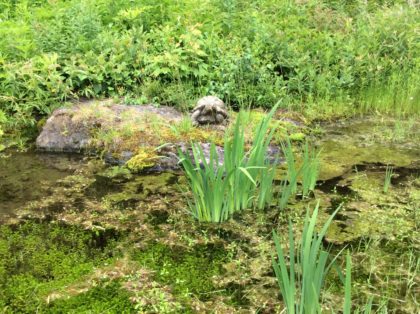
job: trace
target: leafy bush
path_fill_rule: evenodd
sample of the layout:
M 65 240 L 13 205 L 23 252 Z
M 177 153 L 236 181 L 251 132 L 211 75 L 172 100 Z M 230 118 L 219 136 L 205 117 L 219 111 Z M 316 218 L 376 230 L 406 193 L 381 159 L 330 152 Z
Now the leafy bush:
M 281 98 L 282 105 L 301 110 L 316 107 L 318 114 L 328 112 L 339 103 L 347 112 L 376 110 L 401 114 L 419 113 L 419 59 L 416 29 L 418 14 L 417 8 L 406 1 L 365 1 L 349 2 L 320 0 L 300 2 L 265 0 L 254 2 L 239 0 L 226 1 L 218 0 L 197 6 L 195 1 L 160 1 L 158 6 L 152 0 L 118 1 L 105 0 L 15 1 L 0 1 L 0 90 L 2 111 L 20 121 L 11 125 L 27 126 L 56 106 L 56 102 L 75 97 L 128 96 L 187 108 L 199 95 L 216 94 L 233 107 L 261 106 L 270 108 Z M 161 92 L 150 94 L 150 86 L 158 86 Z M 146 81 L 149 88 L 142 88 Z

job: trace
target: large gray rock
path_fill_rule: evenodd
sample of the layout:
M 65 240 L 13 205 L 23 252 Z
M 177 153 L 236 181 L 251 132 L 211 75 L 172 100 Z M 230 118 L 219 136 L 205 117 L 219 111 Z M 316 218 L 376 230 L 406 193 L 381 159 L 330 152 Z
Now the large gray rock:
M 218 124 L 216 125 L 226 124 L 228 120 L 228 113 L 225 106 L 223 101 L 217 97 L 213 96 L 205 96 L 198 101 L 196 106 L 193 110 L 191 116 L 192 121 L 194 125 L 201 125 Z
M 89 133 L 89 128 L 83 124 L 75 123 L 72 118 L 76 109 L 74 108 L 61 108 L 54 111 L 50 118 L 47 121 L 36 141 L 37 148 L 44 151 L 55 152 L 80 152 L 88 147 L 90 142 L 91 137 Z
M 68 108 L 62 108 L 55 110 L 45 124 L 41 132 L 36 141 L 36 146 L 38 150 L 52 152 L 80 152 L 96 148 L 91 146 L 93 138 L 92 133 L 92 129 L 110 129 L 117 128 L 118 124 L 122 122 L 123 117 L 129 115 L 131 119 L 146 117 L 148 115 L 152 114 L 161 118 L 169 123 L 181 120 L 183 116 L 180 112 L 171 107 L 162 106 L 158 107 L 150 105 L 136 106 L 132 106 L 117 104 L 113 104 L 106 101 L 100 102 L 92 101 L 74 105 Z M 84 119 L 88 112 L 90 117 Z M 101 115 L 100 111 L 103 111 Z

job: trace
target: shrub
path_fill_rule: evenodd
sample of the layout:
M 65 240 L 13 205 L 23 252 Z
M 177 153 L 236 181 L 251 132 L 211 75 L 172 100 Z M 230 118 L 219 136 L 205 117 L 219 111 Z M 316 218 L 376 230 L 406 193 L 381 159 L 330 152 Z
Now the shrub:
M 158 6 L 152 0 L 124 1 L 97 0 L 89 1 L 29 1 L 17 0 L 12 2 L 0 0 L 0 94 L 7 98 L 4 110 L 9 117 L 20 111 L 26 111 L 15 118 L 21 126 L 33 125 L 33 119 L 52 110 L 56 101 L 75 96 L 95 97 L 132 95 L 142 91 L 141 86 L 144 82 L 175 93 L 150 97 L 145 91 L 146 102 L 156 101 L 185 108 L 192 99 L 202 94 L 217 94 L 233 107 L 261 107 L 270 108 L 281 98 L 283 107 L 305 110 L 316 105 L 316 115 L 334 111 L 331 106 L 351 112 L 369 112 L 375 110 L 403 115 L 419 114 L 419 64 L 416 28 L 418 13 L 415 7 L 406 1 L 368 2 L 307 1 L 303 3 L 264 0 L 257 3 L 246 1 L 215 1 L 198 7 L 195 1 L 161 1 Z M 56 56 L 54 69 L 46 70 L 39 60 L 52 55 Z M 65 88 L 58 93 L 42 85 L 50 80 Z M 31 79 L 20 74 L 32 67 Z M 27 108 L 37 106 L 37 110 L 20 110 L 20 106 Z M 180 91 L 185 97 L 170 97 Z M 16 72 L 18 77 L 10 79 L 10 74 Z

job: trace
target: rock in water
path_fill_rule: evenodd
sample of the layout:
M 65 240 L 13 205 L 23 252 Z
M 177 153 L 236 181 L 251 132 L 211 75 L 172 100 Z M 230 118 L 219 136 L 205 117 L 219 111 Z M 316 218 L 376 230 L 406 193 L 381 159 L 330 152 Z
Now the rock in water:
M 193 110 L 191 116 L 192 121 L 194 125 L 199 125 L 218 124 L 216 125 L 225 124 L 228 120 L 228 113 L 226 109 L 225 105 L 223 101 L 217 97 L 213 96 L 205 96 L 198 101 L 196 106 Z
M 74 123 L 72 119 L 75 112 L 75 109 L 65 108 L 61 108 L 54 111 L 51 117 L 47 121 L 36 141 L 37 148 L 41 150 L 53 152 L 80 152 L 88 147 L 91 139 L 89 128 L 85 124 Z

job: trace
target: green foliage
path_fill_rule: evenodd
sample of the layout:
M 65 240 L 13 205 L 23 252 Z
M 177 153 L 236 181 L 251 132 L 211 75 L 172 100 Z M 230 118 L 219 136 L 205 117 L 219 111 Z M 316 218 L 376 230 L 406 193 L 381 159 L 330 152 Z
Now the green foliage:
M 315 188 L 320 168 L 319 153 L 310 148 L 308 140 L 306 140 L 302 153 L 302 161 L 300 167 L 297 167 L 295 155 L 290 139 L 288 137 L 285 142 L 281 143 L 282 150 L 285 157 L 287 168 L 287 175 L 281 185 L 281 196 L 279 202 L 280 210 L 285 208 L 290 197 L 298 192 L 298 180 L 301 180 L 301 193 L 303 198 L 307 197 L 311 191 Z
M 234 213 L 249 208 L 254 200 L 254 205 L 261 209 L 271 202 L 272 196 L 272 185 L 275 169 L 267 159 L 268 147 L 276 128 L 269 129 L 272 116 L 277 108 L 277 104 L 267 116 L 263 118 L 254 132 L 254 138 L 249 152 L 245 152 L 245 137 L 241 114 L 237 117 L 232 136 L 227 133 L 225 137 L 224 146 L 223 163 L 219 162 L 219 158 L 214 143 L 210 148 L 210 157 L 207 161 L 200 144 L 192 144 L 192 158 L 186 153 L 179 151 L 180 161 L 185 171 L 194 200 L 189 204 L 191 213 L 200 221 L 213 222 L 221 222 L 226 220 Z
M 393 167 L 388 165 L 387 164 L 385 175 L 383 190 L 384 193 L 387 193 L 391 184 L 391 180 L 393 175 Z
M 49 112 L 61 101 L 75 97 L 130 96 L 143 102 L 165 103 L 185 108 L 199 95 L 216 94 L 235 107 L 254 106 L 271 107 L 281 98 L 283 105 L 303 110 L 316 107 L 318 114 L 331 111 L 332 106 L 343 105 L 347 111 L 359 110 L 363 112 L 375 110 L 405 115 L 419 112 L 419 60 L 416 27 L 419 14 L 416 7 L 406 1 L 306 1 L 302 2 L 265 0 L 256 2 L 240 0 L 228 1 L 216 0 L 197 6 L 195 0 L 166 1 L 136 0 L 50 1 L 2 0 L 0 6 L 0 106 L 11 119 L 10 129 L 34 125 L 34 119 Z
M 302 236 L 295 248 L 295 237 L 291 222 L 289 222 L 288 245 L 288 252 L 286 253 L 281 245 L 279 236 L 273 231 L 274 242 L 276 249 L 277 258 L 272 257 L 272 263 L 277 279 L 282 296 L 289 314 L 300 313 L 321 313 L 321 296 L 323 289 L 325 278 L 338 255 L 336 255 L 329 263 L 329 251 L 323 249 L 322 244 L 322 240 L 326 233 L 328 228 L 339 208 L 331 215 L 324 225 L 320 232 L 316 232 L 315 229 L 319 206 L 319 201 L 313 211 L 312 216 L 309 216 L 309 210 L 306 214 Z M 286 261 L 290 258 L 290 264 Z
M 295 194 L 297 191 L 297 179 L 299 172 L 296 167 L 296 163 L 292 145 L 289 138 L 286 138 L 286 143 L 282 142 L 281 145 L 283 153 L 285 157 L 287 168 L 287 179 L 289 183 L 290 189 L 290 193 Z
M 309 147 L 308 140 L 305 143 L 303 154 L 303 159 L 301 168 L 302 176 L 302 197 L 308 196 L 310 192 L 314 190 L 320 169 L 319 152 L 315 152 L 312 148 L 312 151 Z
M 78 227 L 64 226 L 56 223 L 40 224 L 27 222 L 14 228 L 7 226 L 0 227 L 0 308 L 4 308 L 13 313 L 27 313 L 36 312 L 37 307 L 43 307 L 47 294 L 60 291 L 66 285 L 76 280 L 92 271 L 94 267 L 110 259 L 114 253 L 115 244 L 113 239 L 104 240 L 103 235 L 85 231 Z
M 229 211 L 227 208 L 227 196 L 228 182 L 225 178 L 224 167 L 219 165 L 218 157 L 215 146 L 212 142 L 210 150 L 210 160 L 206 161 L 204 154 L 199 144 L 192 144 L 193 159 L 188 155 L 179 150 L 180 161 L 186 174 L 193 197 L 193 201 L 189 203 L 190 210 L 193 216 L 200 221 L 215 222 L 221 222 L 227 219 Z
M 169 247 L 160 243 L 155 243 L 143 250 L 136 250 L 133 254 L 134 259 L 147 268 L 154 271 L 154 279 L 163 284 L 171 285 L 173 292 L 184 300 L 189 300 L 193 294 L 203 300 L 209 297 L 207 293 L 213 293 L 215 288 L 212 281 L 212 277 L 220 274 L 223 268 L 223 264 L 226 260 L 226 254 L 222 247 L 211 245 L 210 246 L 200 245 L 195 247 L 190 250 L 186 250 L 175 246 Z

